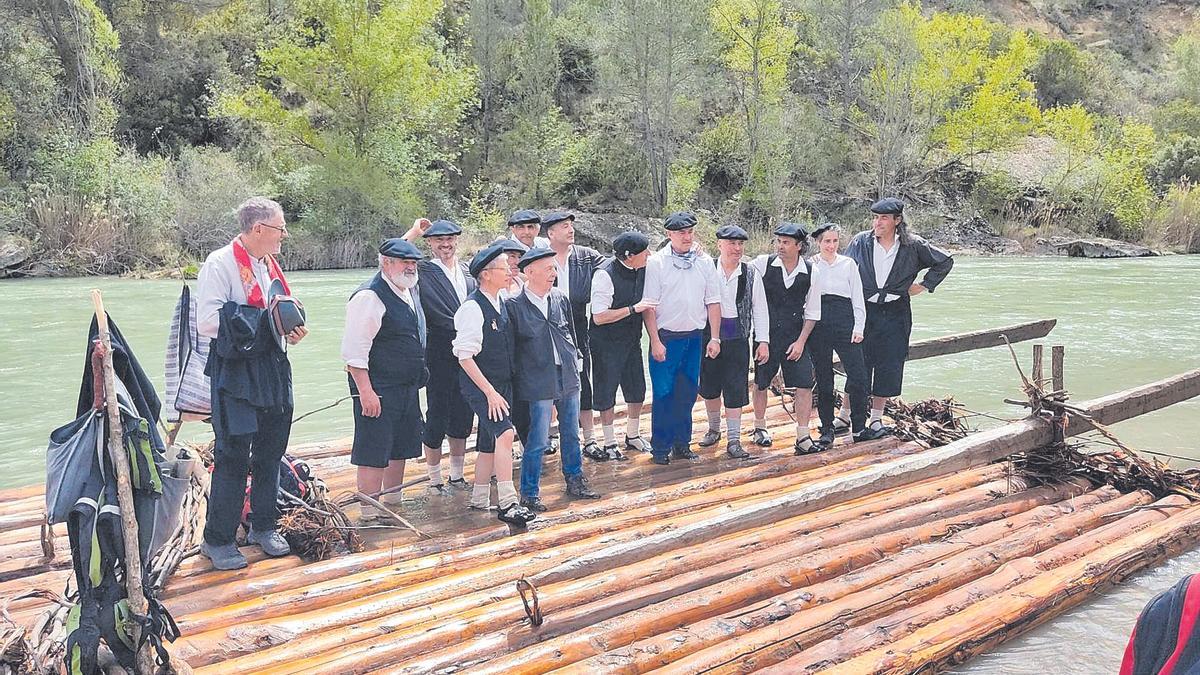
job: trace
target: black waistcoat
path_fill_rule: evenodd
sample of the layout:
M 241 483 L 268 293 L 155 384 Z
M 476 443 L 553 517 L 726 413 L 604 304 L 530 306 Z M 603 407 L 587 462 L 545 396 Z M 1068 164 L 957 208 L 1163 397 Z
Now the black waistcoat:
M 499 312 L 481 290 L 477 289 L 468 297 L 475 300 L 481 309 L 483 316 L 482 345 L 481 350 L 473 359 L 492 387 L 499 389 L 513 380 L 513 348 L 512 329 L 505 305 L 502 301 Z
M 452 283 L 438 264 L 431 260 L 423 260 L 418 263 L 418 273 L 419 277 L 418 290 L 427 326 L 427 355 L 428 359 L 455 360 L 451 351 L 451 344 L 455 336 L 453 317 L 461 303 Z M 475 280 L 468 272 L 466 265 L 460 262 L 459 266 L 463 272 L 466 283 L 467 297 L 471 296 L 477 285 Z
M 416 289 L 411 291 L 416 311 L 400 298 L 378 272 L 374 277 L 359 287 L 354 293 L 369 289 L 374 292 L 386 308 L 379 330 L 373 341 L 368 360 L 368 372 L 372 387 L 376 389 L 399 386 L 422 386 L 425 379 L 425 349 L 421 332 L 422 327 L 417 314 L 422 308 Z
M 763 278 L 763 284 L 769 310 L 771 342 L 779 345 L 781 340 L 794 341 L 803 327 L 805 302 L 811 284 L 812 270 L 811 265 L 806 259 L 799 262 L 805 266 L 805 274 L 797 274 L 790 288 L 785 287 L 783 269 L 773 264 L 777 256 L 772 255 L 767 258 L 766 271 Z
M 638 303 L 642 298 L 644 290 L 645 269 L 631 269 L 614 258 L 603 262 L 598 269 L 606 272 L 611 280 L 614 291 L 610 309 L 618 309 L 630 307 Z M 611 323 L 600 325 L 593 322 L 591 326 L 591 339 L 593 345 L 606 341 L 626 343 L 630 341 L 640 341 L 643 324 L 641 314 L 636 313 Z
M 515 342 L 514 353 L 519 366 L 514 372 L 514 398 L 525 401 L 556 400 L 579 389 L 579 380 L 576 365 L 578 354 L 573 333 L 570 304 L 565 294 L 553 288 L 547 298 L 548 316 L 542 314 L 525 292 L 505 302 Z M 561 383 L 555 361 L 557 353 L 562 375 Z

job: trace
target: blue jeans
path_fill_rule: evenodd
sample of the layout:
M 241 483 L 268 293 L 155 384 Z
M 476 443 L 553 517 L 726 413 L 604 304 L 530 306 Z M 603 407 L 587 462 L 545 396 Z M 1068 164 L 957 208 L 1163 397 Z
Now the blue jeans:
M 648 369 L 652 381 L 653 399 L 651 414 L 652 437 L 651 442 L 652 454 L 664 458 L 675 447 L 687 448 L 690 444 L 692 432 L 692 410 L 697 397 L 704 340 L 703 331 L 698 330 L 687 334 L 659 332 L 666 349 L 665 361 L 659 362 L 650 356 Z
M 530 422 L 526 445 L 521 462 L 521 477 L 520 492 L 523 498 L 538 497 L 544 454 L 550 443 L 549 433 L 553 407 L 557 409 L 562 470 L 565 477 L 582 476 L 582 458 L 579 437 L 580 394 L 577 390 L 558 400 L 544 400 L 528 402 Z

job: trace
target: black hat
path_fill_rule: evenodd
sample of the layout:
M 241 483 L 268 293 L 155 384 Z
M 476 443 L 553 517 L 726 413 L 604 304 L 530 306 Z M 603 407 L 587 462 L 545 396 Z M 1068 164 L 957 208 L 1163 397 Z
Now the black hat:
M 426 238 L 438 236 L 461 235 L 463 229 L 457 224 L 448 220 L 437 220 L 432 223 L 430 227 L 422 236 Z
M 518 267 L 522 272 L 530 264 L 538 260 L 554 256 L 555 252 L 551 249 L 539 246 L 529 249 L 518 262 Z
M 379 254 L 387 257 L 405 260 L 422 260 L 424 256 L 419 249 L 409 242 L 400 238 L 391 238 L 384 241 L 379 248 Z
M 719 228 L 716 232 L 716 239 L 735 240 L 746 241 L 749 237 L 746 231 L 742 228 L 735 225 L 726 225 Z
M 826 222 L 818 226 L 812 231 L 811 236 L 814 240 L 818 240 L 822 234 L 830 230 L 836 229 L 840 231 L 841 229 L 839 225 L 830 222 Z
M 538 224 L 541 220 L 537 211 L 529 209 L 523 209 L 515 212 L 508 217 L 507 224 L 510 227 L 522 224 Z
M 271 282 L 268 292 L 267 310 L 270 328 L 278 346 L 282 348 L 288 335 L 298 327 L 305 325 L 306 314 L 301 302 L 286 293 L 282 280 L 276 279 Z
M 635 231 L 628 231 L 620 234 L 615 237 L 612 243 L 613 252 L 618 257 L 623 259 L 640 253 L 646 250 L 649 246 L 649 239 L 645 234 Z
M 514 252 L 523 254 L 527 250 L 525 246 L 518 241 L 514 239 L 503 237 L 492 243 L 499 246 L 504 253 L 509 253 Z
M 664 225 L 666 230 L 673 231 L 678 231 L 693 228 L 697 225 L 697 219 L 694 213 L 688 212 L 674 212 L 667 216 Z
M 479 278 L 486 267 L 495 259 L 501 255 L 504 251 L 500 243 L 494 243 L 475 254 L 469 265 L 469 272 L 474 277 Z
M 802 224 L 787 222 L 783 222 L 774 230 L 773 234 L 777 236 L 785 236 L 794 238 L 802 242 L 807 238 L 808 234 L 806 229 Z
M 574 222 L 575 218 L 573 214 L 563 211 L 553 211 L 541 217 L 540 221 L 542 230 L 546 230 L 558 223 L 569 220 Z
M 888 197 L 875 202 L 870 208 L 871 213 L 885 215 L 903 215 L 904 202 L 898 198 Z

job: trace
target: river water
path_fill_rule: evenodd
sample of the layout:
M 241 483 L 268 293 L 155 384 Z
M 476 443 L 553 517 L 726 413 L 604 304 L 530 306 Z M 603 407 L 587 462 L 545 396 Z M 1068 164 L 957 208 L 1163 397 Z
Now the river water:
M 1200 296 L 1194 289 L 1200 274 L 1200 257 L 1174 256 L 1153 259 L 1098 261 L 1055 258 L 962 258 L 939 291 L 916 298 L 914 339 L 1048 318 L 1060 321 L 1045 343 L 1066 345 L 1066 386 L 1077 401 L 1200 367 Z M 99 288 L 112 315 L 150 376 L 161 384 L 167 331 L 181 281 L 91 278 L 0 281 L 0 488 L 43 481 L 43 458 L 48 432 L 74 418 L 91 307 L 88 289 Z M 1200 551 L 1194 551 L 1134 577 L 1102 597 L 960 668 L 963 673 L 1115 673 L 1136 614 L 1148 599 L 1200 565 Z M 297 413 L 313 410 L 347 394 L 339 356 L 345 299 L 369 271 L 301 272 L 288 276 L 295 293 L 307 306 L 311 335 L 292 351 Z M 1002 402 L 1004 397 L 1020 397 L 1019 382 L 1008 351 L 998 348 L 915 362 L 907 368 L 906 399 L 952 395 L 971 410 L 997 417 L 1018 417 L 1021 411 Z M 1115 426 L 1116 433 L 1134 447 L 1199 458 L 1200 401 L 1191 401 Z M 352 426 L 348 404 L 303 419 L 292 429 L 294 443 L 347 436 Z M 200 439 L 207 436 L 202 425 L 191 423 L 180 437 Z M 1029 344 L 1016 349 L 1028 368 Z M 979 416 L 979 425 L 996 423 Z

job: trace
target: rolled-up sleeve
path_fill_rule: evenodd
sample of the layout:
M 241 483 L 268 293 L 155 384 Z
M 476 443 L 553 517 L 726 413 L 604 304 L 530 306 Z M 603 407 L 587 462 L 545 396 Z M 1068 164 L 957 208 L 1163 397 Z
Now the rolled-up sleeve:
M 761 275 L 757 272 L 757 268 L 753 266 L 747 266 L 753 279 L 752 290 L 752 317 L 755 341 L 764 343 L 769 342 L 770 335 L 769 330 L 770 321 L 766 295 Z
M 605 270 L 597 270 L 593 276 L 590 301 L 593 315 L 606 311 L 612 308 L 612 301 L 615 293 L 611 278 Z
M 456 336 L 452 342 L 452 353 L 460 360 L 474 357 L 482 350 L 483 327 L 484 317 L 481 309 L 474 299 L 467 299 L 455 313 L 453 318 Z
M 197 332 L 201 337 L 216 338 L 219 331 L 219 312 L 226 302 L 232 300 L 231 285 L 233 280 L 229 278 L 228 266 L 217 255 L 210 255 L 198 273 L 197 292 Z
M 696 263 L 702 265 L 705 272 L 705 297 L 704 301 L 706 305 L 721 304 L 722 288 L 722 283 L 716 267 L 710 259 L 705 259 Z
M 341 346 L 341 356 L 347 366 L 364 369 L 368 368 L 369 354 L 376 336 L 380 328 L 385 308 L 374 291 L 362 290 L 355 294 L 347 304 L 345 329 Z
M 815 262 L 811 268 L 811 277 L 809 281 L 809 286 L 805 302 L 804 316 L 804 320 L 820 321 L 821 317 L 821 297 L 823 293 L 820 265 Z
M 655 255 L 650 257 L 646 266 L 645 271 L 644 287 L 642 300 L 653 306 L 657 306 L 661 300 L 662 290 L 662 260 L 660 256 Z

